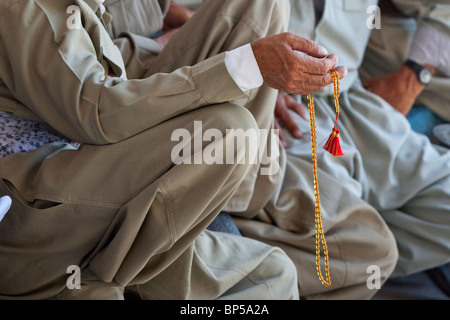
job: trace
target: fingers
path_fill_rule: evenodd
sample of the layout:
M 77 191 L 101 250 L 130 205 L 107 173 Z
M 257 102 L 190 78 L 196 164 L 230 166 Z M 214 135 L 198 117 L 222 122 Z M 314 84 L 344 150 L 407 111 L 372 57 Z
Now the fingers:
M 334 69 L 337 73 L 340 80 L 344 78 L 347 75 L 348 71 L 346 67 L 342 66 L 337 66 L 339 67 L 335 67 Z M 322 80 L 325 85 L 326 86 L 334 82 L 331 74 L 328 71 L 327 73 Z
M 312 57 L 319 58 L 323 58 L 328 55 L 328 51 L 323 47 L 311 40 L 295 35 L 296 34 L 286 33 L 286 40 L 293 50 L 303 52 Z
M 292 68 L 302 83 L 291 82 L 293 90 L 286 91 L 284 92 L 295 93 L 295 88 L 301 87 L 303 90 L 302 94 L 318 92 L 333 82 L 332 75 L 328 72 L 332 69 L 335 69 L 338 75 L 339 79 L 343 79 L 348 73 L 347 67 L 341 66 L 336 67 L 339 58 L 334 54 L 330 54 L 324 58 L 320 59 L 306 55 L 300 52 L 292 52 L 296 60 L 296 65 L 298 69 Z
M 278 134 L 280 141 L 286 149 L 288 147 L 288 143 L 283 133 L 283 131 L 279 122 L 277 118 L 276 117 L 274 123 L 274 127 L 277 131 L 278 129 Z
M 334 68 L 336 71 L 340 80 L 344 78 L 348 73 L 348 69 L 344 66 L 339 66 Z
M 293 97 L 289 95 L 286 95 L 286 102 L 289 109 L 292 110 L 301 117 L 305 120 L 309 121 L 306 110 L 303 104 L 297 102 L 297 100 Z
M 378 89 L 378 85 L 381 81 L 381 79 L 379 78 L 373 78 L 362 82 L 363 87 L 368 91 L 373 93 L 377 94 L 376 89 L 377 87 Z
M 293 53 L 296 59 L 298 59 L 303 72 L 308 74 L 321 75 L 325 75 L 330 70 L 335 67 L 338 62 L 338 58 L 335 54 L 331 54 L 321 59 L 306 55 L 300 52 L 296 51 Z
M 275 111 L 275 116 L 282 121 L 284 125 L 288 130 L 291 135 L 295 138 L 300 139 L 303 135 L 300 129 L 290 111 L 297 109 L 301 114 L 300 108 L 302 108 L 302 105 L 298 104 L 296 100 L 290 96 L 280 93 L 278 97 L 276 106 Z
M 178 32 L 179 28 L 174 28 L 176 29 L 170 29 L 166 32 L 164 33 L 160 36 L 154 39 L 154 40 L 159 46 L 162 51 L 171 39 L 176 32 Z
M 252 43 L 252 49 L 265 83 L 271 87 L 286 93 L 303 95 L 317 92 L 333 82 L 328 70 L 335 68 L 338 61 L 337 56 L 333 54 L 327 55 L 325 50 L 319 45 L 313 41 L 288 33 L 262 38 Z M 346 76 L 348 70 L 344 67 L 336 67 L 337 72 L 340 79 Z
M 322 75 L 312 74 L 307 74 L 303 75 L 302 80 L 301 86 L 302 92 L 299 94 L 305 94 L 314 93 L 320 91 L 327 86 L 333 83 L 332 75 L 328 72 Z M 340 79 L 344 78 L 348 72 L 347 68 L 343 66 L 340 66 L 335 68 L 339 78 Z M 292 89 L 289 88 L 286 92 L 295 94 L 299 92 L 294 91 L 300 86 L 293 83 Z

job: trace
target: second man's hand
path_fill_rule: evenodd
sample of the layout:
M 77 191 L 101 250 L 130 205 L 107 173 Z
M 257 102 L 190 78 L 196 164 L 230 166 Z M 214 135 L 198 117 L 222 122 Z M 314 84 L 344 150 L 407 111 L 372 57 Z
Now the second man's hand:
M 293 96 L 280 92 L 278 95 L 276 104 L 275 109 L 275 121 L 274 123 L 275 129 L 279 129 L 279 136 L 280 140 L 284 147 L 288 147 L 288 143 L 286 138 L 282 130 L 282 125 L 286 128 L 293 138 L 300 139 L 304 136 L 294 117 L 291 111 L 295 112 L 297 114 L 305 120 L 309 121 L 306 115 L 306 110 L 303 104 L 299 103 Z

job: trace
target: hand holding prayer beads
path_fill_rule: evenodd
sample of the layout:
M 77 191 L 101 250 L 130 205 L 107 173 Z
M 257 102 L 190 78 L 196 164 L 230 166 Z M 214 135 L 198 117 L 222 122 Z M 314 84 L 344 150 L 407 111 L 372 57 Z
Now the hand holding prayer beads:
M 326 86 L 332 83 L 332 78 L 328 71 L 336 65 L 338 61 L 338 57 L 334 54 L 328 54 L 327 50 L 319 45 L 315 42 L 291 33 L 284 33 L 262 38 L 252 43 L 252 47 L 257 63 L 265 84 L 284 93 L 304 95 L 320 91 Z M 341 78 L 345 77 L 348 71 L 343 65 L 335 68 L 337 75 Z

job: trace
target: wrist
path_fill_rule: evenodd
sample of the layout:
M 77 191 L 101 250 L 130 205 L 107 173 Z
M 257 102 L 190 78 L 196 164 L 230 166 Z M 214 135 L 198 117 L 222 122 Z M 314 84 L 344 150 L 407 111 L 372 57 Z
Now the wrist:
M 409 59 L 404 63 L 404 66 L 408 67 L 409 69 L 415 73 L 418 81 L 426 86 L 431 82 L 433 75 L 435 72 L 435 68 L 429 65 L 424 64 L 416 62 L 415 60 Z
M 409 92 L 414 94 L 417 96 L 426 88 L 426 84 L 422 83 L 419 79 L 416 73 L 409 67 L 405 65 L 403 65 L 399 71 L 400 78 L 404 85 L 405 89 Z

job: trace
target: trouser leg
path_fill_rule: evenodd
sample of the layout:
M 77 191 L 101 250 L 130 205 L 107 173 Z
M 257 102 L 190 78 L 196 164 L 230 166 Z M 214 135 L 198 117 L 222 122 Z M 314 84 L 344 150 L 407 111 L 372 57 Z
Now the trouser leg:
M 242 107 L 231 104 L 224 104 L 204 108 L 173 119 L 122 142 L 105 146 L 84 145 L 78 150 L 65 150 L 63 144 L 50 144 L 29 153 L 17 154 L 1 159 L 1 192 L 14 198 L 12 207 L 0 225 L 1 270 L 0 289 L 3 297 L 18 296 L 48 298 L 64 289 L 68 278 L 67 267 L 71 265 L 80 266 L 82 274 L 86 268 L 87 281 L 97 280 L 122 286 L 147 282 L 177 260 L 180 255 L 191 246 L 197 236 L 206 228 L 227 202 L 252 166 L 249 162 L 219 165 L 193 164 L 174 165 L 171 159 L 172 148 L 179 142 L 170 140 L 174 129 L 184 128 L 194 136 L 193 119 L 202 120 L 204 130 L 211 128 L 218 129 L 226 136 L 226 129 L 256 129 L 256 123 L 250 113 Z M 202 142 L 199 152 L 215 143 L 225 148 L 224 141 Z
M 397 240 L 399 252 L 399 259 L 393 275 L 398 276 L 403 276 L 430 269 L 450 263 L 450 175 L 445 178 L 439 180 L 426 187 L 421 191 L 417 193 L 406 203 L 398 209 L 382 210 L 380 211 L 394 234 Z
M 331 157 L 322 148 L 318 148 L 319 156 L 318 164 L 320 168 L 367 202 L 379 212 L 395 236 L 399 252 L 399 259 L 393 275 L 405 275 L 446 263 L 450 257 L 449 250 L 449 172 L 450 155 L 447 151 L 433 147 L 427 138 L 413 132 L 404 117 L 394 110 L 379 97 L 368 92 L 356 83 L 350 91 L 342 94 L 340 101 L 340 119 L 341 143 L 345 156 L 337 158 Z M 316 119 L 318 131 L 318 143 L 326 139 L 335 117 L 333 97 L 316 97 Z M 289 141 L 291 145 L 287 152 L 295 157 L 307 161 L 311 160 L 309 134 L 302 139 Z M 309 123 L 297 116 L 297 122 L 305 133 L 309 133 Z
M 190 20 L 176 33 L 157 57 L 148 60 L 144 78 L 158 72 L 170 72 L 180 67 L 188 65 L 193 65 L 220 53 L 231 50 L 254 41 L 265 36 L 275 34 L 286 31 L 289 18 L 289 0 L 270 0 L 266 1 L 252 0 L 245 1 L 235 0 L 225 0 L 223 1 L 206 1 Z
M 58 259 L 52 255 L 43 265 L 48 266 L 44 277 L 32 272 L 28 276 L 35 281 L 23 283 L 18 276 L 26 271 L 22 268 L 11 270 L 6 263 L 4 273 L 20 281 L 15 288 L 8 287 L 10 282 L 4 281 L 2 289 L 5 295 L 19 294 L 33 296 L 30 291 L 44 285 L 48 290 L 40 291 L 38 296 L 45 297 L 54 292 L 64 289 L 65 267 L 68 262 L 83 267 L 87 276 L 86 281 L 101 281 L 114 283 L 120 286 L 144 283 L 172 264 L 182 252 L 186 250 L 212 219 L 229 200 L 251 168 L 247 165 L 208 166 L 175 166 L 166 160 L 170 158 L 167 126 L 171 129 L 192 126 L 195 121 L 217 121 L 208 123 L 210 128 L 254 128 L 254 123 L 249 124 L 249 113 L 242 114 L 235 105 L 226 104 L 220 111 L 195 113 L 172 120 L 118 144 L 100 147 L 84 145 L 78 152 L 53 144 L 33 153 L 8 159 L 8 172 L 1 172 L 3 179 L 12 183 L 4 188 L 5 193 L 15 194 L 17 207 L 13 206 L 12 215 L 20 219 L 1 224 L 10 231 L 7 238 L 12 243 L 18 240 L 12 234 L 16 230 L 23 215 L 42 211 L 33 205 L 38 202 L 50 206 L 55 215 L 64 217 L 55 236 L 57 220 L 48 215 L 40 215 L 47 229 L 31 238 L 38 240 L 50 233 L 55 241 L 41 244 L 36 251 L 34 259 L 41 261 L 43 252 L 65 251 L 64 255 Z M 171 43 L 185 43 L 177 47 L 169 44 L 164 53 L 152 61 L 153 70 L 148 70 L 148 75 L 158 72 L 170 71 L 187 64 L 193 64 L 217 53 L 249 42 L 266 34 L 279 32 L 288 22 L 280 16 L 288 16 L 287 1 L 265 1 L 263 6 L 259 1 L 230 1 L 222 2 L 223 10 L 218 10 L 220 1 L 212 1 L 201 10 L 214 15 L 209 16 L 209 25 L 202 24 L 206 15 L 200 14 L 189 23 L 191 29 L 183 28 Z M 266 100 L 259 109 L 273 111 L 275 91 L 264 86 L 259 92 L 265 92 Z M 2 256 L 8 261 L 29 262 L 13 250 Z M 257 116 L 258 128 L 269 126 L 272 117 L 266 115 L 263 121 Z M 199 196 L 192 197 L 191 184 L 205 186 Z M 255 90 L 244 104 L 248 104 L 258 94 Z M 30 228 L 39 224 L 34 216 L 29 223 Z M 186 41 L 194 45 L 189 49 L 185 48 Z M 71 230 L 75 220 L 78 228 Z M 31 244 L 24 240 L 23 246 L 27 247 Z M 85 239 L 81 244 L 76 240 Z
M 399 251 L 399 260 L 393 275 L 407 275 L 445 264 L 450 261 L 450 150 L 432 145 L 426 136 L 413 132 L 407 119 L 377 96 L 369 93 L 359 85 L 354 85 L 349 95 L 344 96 L 342 122 L 345 134 L 359 154 L 361 161 L 354 172 L 364 172 L 358 179 L 362 186 L 362 197 L 379 211 L 395 235 Z
M 192 18 L 177 32 L 158 56 L 152 59 L 146 69 L 145 77 L 161 72 L 170 72 L 185 65 L 192 65 L 216 55 L 222 52 L 231 50 L 266 36 L 286 32 L 289 19 L 289 0 L 270 0 L 266 1 L 252 0 L 244 1 L 236 0 L 212 1 L 205 2 Z M 263 84 L 262 88 L 249 92 L 249 97 L 236 103 L 245 106 L 254 116 L 260 129 L 271 129 L 273 122 L 273 113 L 277 95 L 277 91 Z
M 376 268 L 378 284 L 383 284 L 391 273 L 397 260 L 397 253 L 395 241 L 389 229 L 377 211 L 350 191 L 329 175 L 320 170 L 318 174 L 322 217 L 325 236 L 328 248 L 331 283 L 331 287 L 327 288 L 320 281 L 316 271 L 314 190 L 312 180 L 312 166 L 309 162 L 288 155 L 283 184 L 264 208 L 252 220 L 235 218 L 236 223 L 243 235 L 280 247 L 287 253 L 297 267 L 300 296 L 309 299 L 370 299 L 376 292 L 376 288 L 366 284 Z M 321 264 L 322 272 L 325 277 L 325 267 L 322 253 Z
M 213 232 L 206 230 L 195 240 L 194 245 L 184 252 L 177 263 L 173 264 L 156 277 L 147 283 L 136 286 L 137 292 L 145 299 L 182 299 L 197 300 L 222 299 L 245 300 L 285 300 L 298 298 L 296 271 L 294 264 L 282 250 L 247 238 L 220 232 Z M 188 270 L 185 265 L 193 266 Z
M 196 14 L 190 22 L 181 30 L 177 34 L 155 61 L 155 67 L 150 66 L 147 74 L 152 74 L 157 71 L 170 71 L 185 63 L 192 64 L 196 62 L 188 57 L 199 57 L 203 60 L 212 54 L 232 49 L 246 43 L 251 39 L 255 39 L 270 33 L 284 32 L 283 19 L 276 18 L 273 14 L 281 2 L 269 2 L 274 10 L 266 10 L 254 15 L 236 14 L 235 8 L 249 8 L 262 2 L 247 1 L 234 2 L 230 1 L 218 2 L 209 1 Z M 282 179 L 282 173 L 275 176 L 262 177 L 255 174 L 253 184 L 245 186 L 244 190 L 252 190 L 249 205 L 243 210 L 231 210 L 237 215 L 248 218 L 255 218 L 276 190 Z M 366 222 L 372 219 L 376 221 L 374 225 L 379 225 L 385 236 L 384 242 L 386 249 L 377 250 L 372 256 L 369 254 L 361 258 L 366 268 L 368 263 L 380 263 L 382 282 L 390 272 L 396 253 L 390 234 L 371 207 L 364 203 L 358 203 L 363 209 L 358 210 L 370 212 Z M 272 127 L 273 117 L 273 108 L 275 104 L 276 91 L 268 89 L 258 91 L 258 95 L 252 96 L 243 103 L 254 115 L 260 128 L 268 129 Z M 335 290 L 335 296 L 345 297 L 354 294 L 359 297 L 370 297 L 373 293 L 368 290 L 365 283 L 366 279 L 365 269 L 360 266 L 358 270 L 358 276 L 347 281 L 344 280 L 347 268 L 344 264 L 341 268 L 341 276 L 337 276 Z M 306 241 L 301 237 L 300 243 L 307 242 L 308 246 L 302 247 L 296 244 L 295 254 L 289 254 L 295 261 L 297 266 L 302 266 L 303 257 L 309 257 L 311 263 L 304 274 L 300 284 L 306 295 L 311 295 L 320 292 L 324 289 L 314 283 L 310 285 L 306 279 L 311 279 L 311 274 L 315 274 L 314 259 L 314 252 L 304 253 L 297 252 L 314 249 L 314 241 L 310 234 Z M 246 230 L 246 235 L 264 241 L 270 241 L 270 234 L 261 235 L 257 229 L 274 228 L 278 226 L 272 226 L 273 218 L 269 217 L 266 224 L 257 225 L 257 221 L 251 220 L 241 220 L 239 226 L 243 228 L 243 224 L 251 225 L 252 232 Z M 343 234 L 343 238 L 351 238 L 351 232 L 344 227 L 338 232 Z M 264 28 L 268 31 L 261 32 L 262 28 L 256 26 L 265 21 L 273 21 Z M 188 47 L 179 44 L 184 43 L 183 39 L 190 39 L 192 44 Z M 344 286 L 346 293 L 337 293 L 339 286 Z M 339 263 L 338 259 L 339 253 L 335 250 L 335 264 Z M 283 246 L 283 241 L 271 243 Z M 350 209 L 354 216 L 358 209 Z M 354 290 L 348 290 L 354 285 L 359 288 Z M 257 13 L 257 10 L 248 11 L 244 13 Z M 312 182 L 307 188 L 311 192 Z M 363 239 L 357 239 L 361 243 L 365 243 Z M 363 238 L 364 231 L 358 235 Z M 280 229 L 290 227 L 283 225 Z M 383 253 L 388 257 L 383 259 Z M 299 219 L 303 215 L 299 212 Z M 295 189 L 301 188 L 298 184 Z M 343 189 L 342 193 L 348 192 Z

